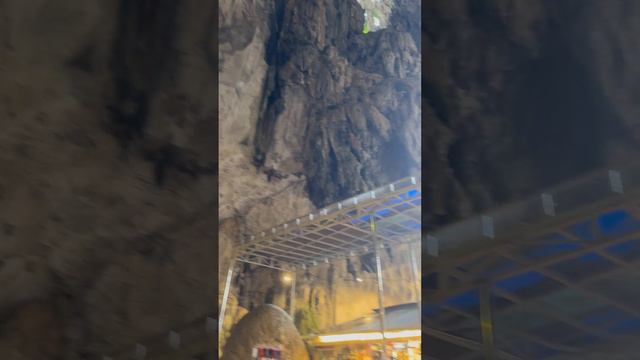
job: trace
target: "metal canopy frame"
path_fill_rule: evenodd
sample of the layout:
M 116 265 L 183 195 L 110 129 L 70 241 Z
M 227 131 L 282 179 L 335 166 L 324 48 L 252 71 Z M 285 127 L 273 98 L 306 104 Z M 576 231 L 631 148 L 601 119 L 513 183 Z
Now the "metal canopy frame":
M 429 330 L 428 335 L 438 345 L 429 347 L 435 352 L 426 358 L 449 358 L 457 360 L 492 358 L 548 359 L 595 350 L 583 348 L 587 345 L 637 337 L 640 333 L 640 297 L 624 295 L 630 278 L 640 281 L 640 179 L 638 166 L 621 171 L 611 171 L 582 179 L 548 193 L 538 199 L 539 212 L 532 211 L 532 207 L 509 206 L 510 209 L 528 209 L 518 213 L 529 215 L 527 224 L 518 223 L 518 217 L 511 217 L 511 230 L 507 221 L 501 222 L 500 215 L 509 212 L 494 211 L 495 217 L 488 216 L 490 225 L 502 225 L 487 231 L 477 220 L 476 235 L 461 230 L 454 246 L 444 243 L 442 239 L 452 239 L 456 231 L 446 230 L 430 234 L 431 247 L 439 250 L 427 256 L 425 284 L 429 289 L 423 295 L 425 302 L 423 324 Z M 481 331 L 488 328 L 495 332 L 495 349 L 480 348 L 467 346 L 468 342 L 482 343 L 488 332 Z M 555 203 L 551 206 L 562 211 L 550 211 L 548 199 Z M 460 229 L 472 229 L 468 220 Z M 585 188 L 596 190 L 597 194 L 586 192 Z M 581 199 L 582 194 L 589 198 L 588 202 Z
M 376 263 L 379 303 L 381 308 L 381 318 L 384 319 L 384 307 L 381 258 L 380 250 L 385 247 L 390 247 L 409 243 L 412 259 L 415 263 L 415 257 L 413 243 L 420 241 L 421 227 L 421 178 L 414 176 L 399 180 L 390 184 L 337 203 L 323 209 L 316 214 L 312 214 L 289 221 L 255 235 L 237 244 L 234 258 L 228 271 L 219 319 L 219 327 L 221 335 L 233 269 L 237 261 L 293 273 L 293 279 L 289 312 L 293 317 L 295 302 L 295 276 L 296 270 L 351 257 L 374 253 L 376 258 Z M 381 331 L 384 335 L 384 322 L 381 320 Z M 417 271 L 417 266 L 412 266 L 413 271 Z M 413 274 L 416 279 L 419 275 Z
M 285 270 L 296 267 L 313 266 L 322 262 L 370 253 L 373 249 L 371 221 L 375 223 L 376 242 L 385 247 L 419 240 L 421 225 L 421 185 L 419 177 L 410 177 L 324 208 L 317 214 L 312 214 L 290 221 L 251 237 L 249 241 L 241 243 L 238 249 L 236 259 L 243 262 Z

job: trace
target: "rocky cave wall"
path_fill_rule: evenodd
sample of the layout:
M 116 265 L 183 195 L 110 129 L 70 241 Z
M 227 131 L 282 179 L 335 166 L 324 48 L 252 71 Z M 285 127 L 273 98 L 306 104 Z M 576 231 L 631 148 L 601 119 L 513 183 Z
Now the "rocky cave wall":
M 215 48 L 214 3 L 190 0 L 180 2 L 139 0 L 107 1 L 39 1 L 1 0 L 0 11 L 0 169 L 0 359 L 77 359 L 96 358 L 217 311 L 211 300 L 216 294 L 210 280 L 215 272 L 215 229 L 210 225 L 217 186 L 215 175 L 216 71 L 213 59 Z
M 640 133 L 635 96 L 640 85 L 636 61 L 640 48 L 635 38 L 639 24 L 634 20 L 640 12 L 640 4 L 629 1 L 568 0 L 564 1 L 543 0 L 535 1 L 500 0 L 464 1 L 435 0 L 424 3 L 423 38 L 425 69 L 423 80 L 425 123 L 425 171 L 428 175 L 427 189 L 434 199 L 425 204 L 426 228 L 432 229 L 513 200 L 533 194 L 543 188 L 600 168 L 616 168 L 637 157 Z
M 363 35 L 363 10 L 356 1 L 328 0 L 310 2 L 289 0 L 263 1 L 220 1 L 220 96 L 220 154 L 220 228 L 219 299 L 222 299 L 223 286 L 234 244 L 258 232 L 299 216 L 314 212 L 321 207 L 406 176 L 418 173 L 420 164 L 420 106 L 419 1 L 399 1 L 388 28 Z M 373 273 L 361 269 L 371 258 L 353 259 L 353 267 L 364 282 L 356 282 L 344 263 L 322 266 L 298 275 L 296 304 L 301 310 L 315 314 L 318 327 L 322 328 L 363 315 L 378 307 Z M 286 308 L 288 290 L 281 285 L 278 274 L 268 269 L 243 266 L 234 281 L 226 319 L 225 332 L 250 309 L 267 301 Z M 410 280 L 406 250 L 385 254 L 387 306 L 415 299 Z

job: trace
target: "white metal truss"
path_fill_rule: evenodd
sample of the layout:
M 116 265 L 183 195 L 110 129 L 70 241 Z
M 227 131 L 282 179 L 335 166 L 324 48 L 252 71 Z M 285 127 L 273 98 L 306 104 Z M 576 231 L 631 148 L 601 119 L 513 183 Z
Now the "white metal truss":
M 299 267 L 311 266 L 332 260 L 365 254 L 374 251 L 374 241 L 372 237 L 374 232 L 378 246 L 391 246 L 419 240 L 421 225 L 421 181 L 419 177 L 410 177 L 324 208 L 318 213 L 295 219 L 255 235 L 238 247 L 236 259 L 242 262 L 283 270 Z
M 354 256 L 374 253 L 376 261 L 377 283 L 380 311 L 380 330 L 384 335 L 384 302 L 381 258 L 380 251 L 383 247 L 389 247 L 419 241 L 421 232 L 421 179 L 417 177 L 409 177 L 324 208 L 317 214 L 309 214 L 264 231 L 236 247 L 236 255 L 229 268 L 219 318 L 219 330 L 223 328 L 225 312 L 234 265 L 236 261 L 292 272 L 294 276 L 293 280 L 289 313 L 294 315 L 295 291 L 295 270 Z M 414 272 L 414 280 L 418 278 L 417 266 L 413 266 Z M 414 260 L 413 246 L 409 246 Z M 419 290 L 417 296 L 419 301 Z

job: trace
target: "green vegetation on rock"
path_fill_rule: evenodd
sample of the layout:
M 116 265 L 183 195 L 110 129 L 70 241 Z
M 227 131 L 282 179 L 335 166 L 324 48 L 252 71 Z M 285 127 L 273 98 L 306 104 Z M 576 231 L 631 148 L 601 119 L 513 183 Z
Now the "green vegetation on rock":
M 316 315 L 314 311 L 307 308 L 302 308 L 304 309 L 299 309 L 295 312 L 294 319 L 295 324 L 299 332 L 303 336 L 310 334 L 317 333 L 319 328 Z

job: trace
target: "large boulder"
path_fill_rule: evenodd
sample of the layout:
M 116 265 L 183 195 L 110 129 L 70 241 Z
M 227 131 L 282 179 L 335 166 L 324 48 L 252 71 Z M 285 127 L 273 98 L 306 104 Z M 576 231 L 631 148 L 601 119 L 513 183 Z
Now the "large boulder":
M 299 360 L 310 359 L 304 343 L 291 318 L 285 311 L 273 305 L 267 304 L 257 308 L 243 317 L 233 329 L 224 349 L 222 360 L 242 360 L 251 359 L 253 347 L 258 345 L 277 346 L 282 349 L 282 359 L 289 360 Z

